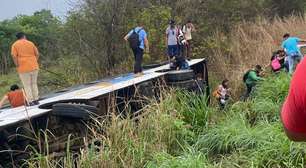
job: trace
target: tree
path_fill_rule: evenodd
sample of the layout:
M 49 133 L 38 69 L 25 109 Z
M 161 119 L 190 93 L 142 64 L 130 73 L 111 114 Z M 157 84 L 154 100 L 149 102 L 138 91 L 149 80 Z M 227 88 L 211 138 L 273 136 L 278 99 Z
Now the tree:
M 271 0 L 267 3 L 269 10 L 270 8 L 270 17 L 272 14 L 272 16 L 276 14 L 281 17 L 284 17 L 289 16 L 293 14 L 304 16 L 305 9 L 306 5 L 306 1 L 304 0 Z
M 35 12 L 33 16 L 28 16 L 24 15 L 18 16 L 10 20 L 7 20 L 0 22 L 0 44 L 1 42 L 0 51 L 0 57 L 1 61 L 0 66 L 1 73 L 5 74 L 9 72 L 9 71 L 13 65 L 12 60 L 10 54 L 10 48 L 12 44 L 16 39 L 15 34 L 18 32 L 24 32 L 30 40 L 34 42 L 38 46 L 40 51 L 43 56 L 42 58 L 46 64 L 53 62 L 57 57 L 58 59 L 60 49 L 58 44 L 60 35 L 61 27 L 61 23 L 58 18 L 53 16 L 50 11 L 46 10 Z

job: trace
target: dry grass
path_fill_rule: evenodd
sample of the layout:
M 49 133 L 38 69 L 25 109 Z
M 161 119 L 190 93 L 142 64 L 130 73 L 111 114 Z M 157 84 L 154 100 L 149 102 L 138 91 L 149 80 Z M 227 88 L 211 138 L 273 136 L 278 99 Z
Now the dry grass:
M 212 49 L 211 66 L 210 68 L 213 73 L 220 78 L 227 78 L 234 82 L 230 85 L 235 86 L 234 93 L 240 93 L 239 90 L 242 84 L 242 77 L 245 72 L 257 64 L 264 66 L 268 66 L 273 51 L 279 49 L 282 42 L 282 37 L 284 33 L 289 33 L 293 36 L 297 36 L 301 38 L 306 38 L 306 19 L 302 17 L 292 16 L 283 20 L 279 18 L 276 18 L 271 21 L 263 18 L 258 18 L 256 22 L 244 22 L 238 25 L 227 35 L 221 32 L 216 32 L 211 43 L 214 43 Z M 265 70 L 270 71 L 269 67 Z

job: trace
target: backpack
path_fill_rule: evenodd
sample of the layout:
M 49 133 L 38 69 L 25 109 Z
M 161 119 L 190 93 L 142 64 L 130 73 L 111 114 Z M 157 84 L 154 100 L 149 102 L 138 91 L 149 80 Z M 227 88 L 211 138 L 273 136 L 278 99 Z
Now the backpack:
M 281 67 L 280 61 L 276 58 L 272 60 L 271 65 L 273 71 L 278 71 Z
M 247 80 L 250 72 L 255 70 L 248 70 L 243 76 L 243 82 L 245 83 Z
M 216 88 L 213 92 L 212 94 L 214 98 L 215 97 L 217 99 L 218 99 L 222 96 L 219 94 L 219 88 Z
M 137 49 L 140 45 L 139 34 L 141 30 L 143 30 L 142 28 L 137 31 L 136 33 L 135 29 L 136 31 L 136 27 L 133 31 L 133 33 L 129 36 L 128 40 L 129 44 L 132 49 Z

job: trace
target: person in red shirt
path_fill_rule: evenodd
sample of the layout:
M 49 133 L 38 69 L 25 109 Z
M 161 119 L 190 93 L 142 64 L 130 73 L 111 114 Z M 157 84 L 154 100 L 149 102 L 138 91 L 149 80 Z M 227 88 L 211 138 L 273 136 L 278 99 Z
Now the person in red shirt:
M 293 141 L 306 141 L 306 82 L 305 78 L 306 70 L 306 59 L 303 59 L 301 63 L 297 66 L 295 73 L 293 75 L 290 87 L 288 96 L 283 106 L 281 114 L 281 117 L 285 132 L 289 139 Z
M 26 104 L 26 102 L 23 90 L 18 88 L 20 87 L 19 86 L 15 84 L 16 85 L 12 85 L 10 89 L 11 91 L 6 94 L 2 99 L 0 102 L 0 108 L 2 108 L 3 104 L 8 101 L 9 101 L 9 102 L 13 108 L 22 106 Z

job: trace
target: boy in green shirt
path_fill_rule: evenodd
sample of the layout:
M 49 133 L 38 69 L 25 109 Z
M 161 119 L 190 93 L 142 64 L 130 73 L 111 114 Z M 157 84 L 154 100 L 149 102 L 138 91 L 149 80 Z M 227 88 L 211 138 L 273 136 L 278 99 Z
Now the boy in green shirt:
M 244 82 L 246 85 L 247 90 L 245 96 L 245 98 L 248 98 L 250 94 L 251 93 L 254 86 L 256 86 L 257 82 L 264 79 L 259 76 L 259 75 L 262 71 L 262 67 L 260 65 L 256 65 L 255 68 L 256 69 L 250 70 L 245 74 L 243 78 Z

